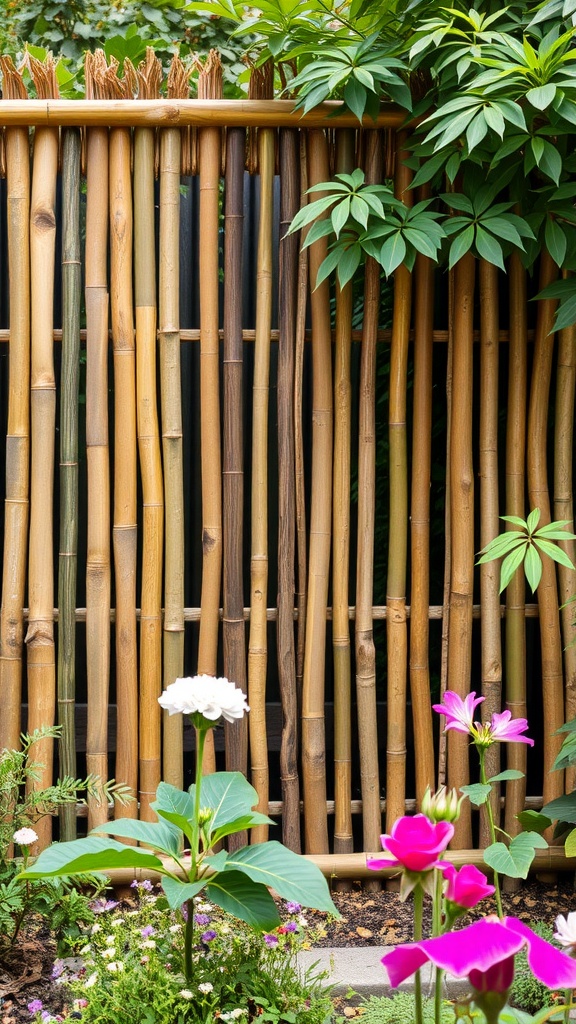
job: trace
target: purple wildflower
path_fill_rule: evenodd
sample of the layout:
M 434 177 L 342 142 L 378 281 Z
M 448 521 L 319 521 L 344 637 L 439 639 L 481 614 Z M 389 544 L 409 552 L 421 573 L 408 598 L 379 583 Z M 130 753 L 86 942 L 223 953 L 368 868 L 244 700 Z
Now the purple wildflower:
M 286 910 L 288 914 L 295 914 L 300 912 L 302 908 L 300 904 L 296 902 L 292 901 L 288 901 L 286 904 Z
M 292 933 L 297 931 L 298 929 L 296 922 L 287 922 L 285 926 L 284 927 L 284 931 L 288 933 Z
M 51 977 L 54 980 L 58 979 L 64 971 L 64 965 L 61 960 L 56 960 L 52 968 Z
M 30 1002 L 27 1005 L 28 1010 L 31 1015 L 33 1015 L 43 1010 L 43 1005 L 42 1001 L 38 999 L 35 999 Z
M 277 936 L 270 934 L 265 934 L 264 937 L 265 944 L 270 948 L 275 948 L 278 944 L 279 940 Z
M 130 888 L 137 889 L 139 885 L 138 881 L 135 878 L 130 884 Z
M 148 892 L 152 892 L 154 888 L 153 884 L 149 879 L 145 879 L 141 884 L 141 888 L 146 891 Z
M 213 941 L 217 936 L 216 931 L 212 930 L 207 930 L 202 934 L 201 938 L 202 942 L 207 943 Z
M 154 934 L 155 934 L 155 929 L 150 923 L 141 929 L 141 934 L 143 938 L 148 938 Z
M 211 918 L 207 915 L 202 913 L 194 915 L 194 922 L 201 926 L 205 926 L 211 923 Z
M 100 898 L 93 901 L 90 905 L 90 909 L 96 914 L 101 914 L 111 910 L 118 906 L 118 901 L 110 900 L 104 898 Z

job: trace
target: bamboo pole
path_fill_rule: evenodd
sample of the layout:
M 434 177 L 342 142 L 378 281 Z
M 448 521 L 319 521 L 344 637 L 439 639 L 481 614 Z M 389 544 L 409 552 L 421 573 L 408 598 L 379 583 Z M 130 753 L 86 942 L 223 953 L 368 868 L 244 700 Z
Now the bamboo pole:
M 419 255 L 416 260 L 414 276 L 414 371 L 411 512 L 410 686 L 413 721 L 416 797 L 419 805 L 427 786 L 435 787 L 435 763 L 431 706 L 429 657 L 429 628 L 428 609 L 430 593 L 430 489 L 431 467 L 433 333 L 434 283 L 434 265 L 429 258 Z
M 472 600 L 474 565 L 474 477 L 472 461 L 473 349 L 473 309 L 475 274 L 475 259 L 469 252 L 456 263 L 454 279 L 454 339 L 452 377 L 452 418 L 450 434 L 450 481 L 452 542 L 448 666 L 448 688 L 463 697 L 468 693 L 471 674 Z M 448 786 L 456 788 L 469 783 L 468 737 L 450 732 L 447 737 L 448 757 Z M 465 801 L 459 820 L 455 823 L 454 848 L 470 847 L 471 843 L 470 809 Z
M 152 794 L 143 788 L 148 779 L 137 776 L 139 746 L 143 762 L 153 761 L 154 725 L 149 721 L 142 723 L 143 732 L 138 737 L 138 683 L 136 609 L 137 522 L 136 514 L 136 370 L 133 307 L 133 220 L 131 166 L 131 134 L 129 128 L 115 128 L 110 132 L 109 149 L 110 294 L 114 382 L 114 444 L 113 545 L 116 613 L 115 638 L 117 702 L 118 706 L 116 774 L 133 790 L 140 784 L 140 815 L 146 819 L 150 817 L 149 805 Z M 110 87 L 119 91 L 129 87 L 129 81 L 122 82 L 116 75 L 116 64 L 113 60 L 105 77 Z
M 199 256 L 200 296 L 200 409 L 202 508 L 202 578 L 201 601 L 202 613 L 200 623 L 198 657 L 198 673 L 216 676 L 218 644 L 218 617 L 221 582 L 222 548 L 221 461 L 219 378 L 219 269 L 218 265 L 219 193 L 221 158 L 221 134 L 217 127 L 208 127 L 201 130 L 198 136 L 200 189 L 199 233 L 201 241 Z M 221 95 L 222 69 L 218 52 L 212 49 L 204 65 L 199 64 L 198 99 Z M 240 728 L 226 727 L 226 768 L 241 770 L 244 751 L 235 748 L 240 737 Z M 208 733 L 204 762 L 206 772 L 215 771 L 213 736 Z
M 336 283 L 335 352 L 334 359 L 334 451 L 333 474 L 333 567 L 332 582 L 333 604 L 332 640 L 334 668 L 334 792 L 336 809 L 334 839 L 334 853 L 352 852 L 352 825 L 350 808 L 352 779 L 351 760 L 352 737 L 351 722 L 351 650 L 349 612 L 350 526 L 351 401 L 351 342 L 353 297 L 351 281 L 342 288 Z M 349 129 L 336 133 L 335 148 L 336 169 L 338 173 L 351 173 L 355 165 L 355 133 Z
M 110 545 L 110 488 L 108 416 L 108 312 L 109 302 L 107 276 L 108 202 L 108 129 L 92 128 L 87 131 L 86 154 L 87 198 L 86 205 L 86 271 L 85 292 L 86 314 L 86 406 L 87 510 L 86 623 L 87 688 L 88 713 L 86 748 L 87 770 L 103 778 L 107 778 L 107 711 L 109 695 L 111 570 Z M 102 49 L 87 55 L 85 67 L 87 95 L 106 95 L 103 74 L 106 68 L 106 60 Z M 97 799 L 88 798 L 89 827 L 102 823 L 105 812 Z M 117 770 L 116 776 L 121 782 L 128 783 Z
M 160 150 L 159 297 L 159 336 L 165 517 L 164 643 L 163 678 L 165 688 L 184 674 L 184 511 L 181 358 L 179 295 L 180 277 L 179 246 L 180 206 L 180 177 L 182 142 L 180 129 L 167 128 L 161 133 Z M 163 712 L 163 779 L 179 788 L 183 786 L 183 734 L 181 717 Z M 172 62 L 167 82 L 168 96 L 172 99 L 188 93 L 188 75 L 179 59 L 175 57 Z
M 326 281 L 316 288 L 318 269 L 326 253 L 326 241 L 320 240 L 309 247 L 309 269 L 311 290 L 313 402 L 311 508 L 309 566 L 302 700 L 302 772 L 305 814 L 305 850 L 311 853 L 327 852 L 328 840 L 325 807 L 326 785 L 324 706 L 326 617 L 331 531 L 333 405 L 329 289 Z M 308 136 L 309 186 L 328 180 L 329 174 L 327 138 L 323 132 L 314 130 Z
M 373 611 L 375 503 L 376 447 L 376 358 L 380 295 L 380 266 L 369 256 L 366 261 L 364 289 L 364 311 L 362 329 L 358 447 L 358 527 L 355 638 L 356 676 L 355 680 L 358 723 L 358 740 L 362 803 L 363 848 L 377 848 L 381 825 L 377 716 L 376 711 L 376 653 L 373 634 Z M 369 132 L 366 144 L 365 172 L 368 183 L 373 184 L 382 181 L 382 147 L 379 132 Z
M 509 275 L 510 281 L 510 306 L 506 451 L 506 514 L 525 518 L 525 472 L 527 385 L 527 311 L 526 272 L 517 253 L 510 257 Z M 525 580 L 522 572 L 517 572 L 506 589 L 505 652 L 506 706 L 514 717 L 526 717 L 526 648 L 525 625 Z M 516 815 L 525 807 L 526 777 L 507 783 L 504 826 L 507 833 L 513 836 L 521 829 Z M 527 752 L 525 744 L 515 743 L 507 747 L 507 767 L 526 773 Z M 506 888 L 510 889 L 510 883 L 506 881 Z M 507 529 L 515 529 L 510 523 Z
M 37 128 L 35 133 L 30 218 L 31 323 L 31 465 L 29 559 L 28 591 L 29 599 L 29 617 L 26 637 L 28 674 L 29 731 L 55 722 L 56 683 L 53 610 L 54 592 L 53 537 L 53 504 L 56 400 L 52 334 L 56 227 L 55 209 L 58 156 L 58 130 L 51 128 Z M 38 94 L 44 97 L 57 94 L 54 63 L 50 57 L 43 64 L 27 53 L 26 60 Z M 34 758 L 41 766 L 30 788 L 44 789 L 52 784 L 53 762 L 53 740 L 43 740 L 34 745 Z M 51 836 L 51 818 L 43 817 L 36 825 L 39 850 L 49 844 Z
M 387 743 L 386 758 L 388 795 L 386 821 L 387 832 L 402 813 L 405 796 L 406 772 L 407 635 L 406 602 L 408 499 L 407 435 L 406 416 L 408 348 L 411 314 L 412 279 L 410 271 L 402 263 L 394 274 L 394 298 L 390 363 L 389 436 L 389 488 L 390 494 L 387 587 Z M 409 190 L 411 173 L 405 164 L 407 135 L 401 131 L 396 140 L 395 192 L 408 206 L 411 202 Z
M 246 137 L 244 129 L 228 130 L 226 142 L 224 286 L 224 366 L 223 511 L 224 542 L 223 633 L 225 674 L 245 693 L 250 693 L 247 682 L 246 659 L 246 642 L 243 603 L 243 399 L 242 395 L 243 369 L 242 318 L 244 172 Z M 232 843 L 236 849 L 248 841 L 247 832 L 241 832 Z M 246 726 L 243 722 L 241 741 L 245 742 Z M 250 725 L 253 711 L 251 704 Z
M 143 494 L 141 611 L 140 620 L 139 746 L 140 812 L 142 819 L 157 820 L 150 806 L 161 778 L 161 711 L 158 701 L 162 688 L 162 571 L 164 503 L 157 403 L 156 360 L 156 284 L 154 171 L 156 139 L 154 129 L 138 127 L 134 132 L 133 177 L 134 199 L 134 277 L 136 324 L 136 391 L 138 446 Z M 138 99 L 158 98 L 162 76 L 162 65 L 148 46 L 145 61 L 138 67 Z
M 307 537 L 303 421 L 303 390 L 304 360 L 308 283 L 308 252 L 301 248 L 298 262 L 294 394 L 295 495 L 297 564 L 297 587 L 296 598 L 297 620 L 296 657 L 296 683 L 297 703 L 301 712 L 304 665 L 307 591 Z M 302 131 L 299 135 L 300 141 L 300 186 L 301 190 L 300 203 L 301 207 L 307 202 L 306 193 L 308 186 L 307 133 Z
M 28 128 L 13 127 L 5 131 L 7 190 L 8 271 L 9 275 L 9 329 L 8 421 L 6 445 L 6 485 L 2 588 L 2 603 L 0 613 L 0 690 L 2 694 L 2 714 L 0 718 L 0 749 L 18 749 L 21 728 L 22 659 L 24 626 L 23 610 L 25 595 L 28 537 L 29 496 L 30 400 L 30 146 Z M 0 57 L 3 85 L 3 99 L 15 97 L 26 99 L 25 85 L 9 57 Z
M 295 131 L 283 129 L 279 138 L 280 196 L 279 307 L 278 370 L 277 377 L 278 437 L 278 595 L 277 653 L 280 693 L 283 714 L 280 756 L 280 772 L 283 804 L 282 835 L 283 844 L 299 854 L 301 846 L 300 827 L 298 760 L 298 711 L 296 674 L 294 620 L 295 580 L 295 414 L 294 405 L 295 383 L 295 350 L 297 329 L 298 241 L 296 235 L 287 235 L 288 228 L 299 207 L 299 169 L 298 136 Z
M 498 290 L 498 272 L 496 267 L 484 260 L 479 261 L 480 332 L 480 432 L 479 455 L 480 497 L 480 544 L 483 548 L 500 533 L 498 475 L 498 375 L 499 345 Z M 485 698 L 481 708 L 483 721 L 490 721 L 493 713 L 501 712 L 502 694 L 502 666 L 499 582 L 499 563 L 491 562 L 482 565 L 480 569 L 481 603 L 481 640 L 482 694 Z M 486 751 L 486 767 L 488 778 L 500 772 L 500 745 L 496 743 Z M 488 846 L 491 840 L 488 818 L 484 807 L 480 819 L 480 846 Z M 495 823 L 499 828 L 500 820 L 499 785 L 493 785 L 490 799 Z
M 563 737 L 554 734 L 564 721 L 563 670 L 555 564 L 548 558 L 543 561 L 542 577 L 537 592 L 538 600 L 542 662 L 542 672 L 544 768 L 543 795 L 545 803 L 561 795 L 564 791 L 563 771 L 550 771 Z M 553 322 L 556 305 L 554 300 L 542 300 L 538 304 L 528 415 L 527 446 L 527 473 L 530 508 L 539 508 L 541 512 L 540 525 L 550 523 L 551 515 L 547 473 L 547 431 L 549 398 L 553 353 Z M 556 266 L 545 249 L 541 255 L 539 290 L 543 289 L 557 277 Z
M 62 728 L 60 740 L 60 771 L 64 775 L 76 778 L 75 701 L 76 682 L 75 667 L 76 635 L 75 609 L 76 602 L 78 514 L 78 413 L 80 345 L 81 263 L 80 222 L 80 132 L 75 129 L 66 129 L 63 138 L 62 175 L 63 219 L 62 264 L 62 362 L 60 410 L 60 540 L 58 594 L 59 621 L 58 632 L 58 721 Z M 60 838 L 64 841 L 76 839 L 76 821 L 75 806 L 68 804 L 60 808 Z
M 447 687 L 448 675 L 448 650 L 452 546 L 451 489 L 449 468 L 450 464 L 450 443 L 452 424 L 454 331 L 454 287 L 455 271 L 453 267 L 448 272 L 447 298 L 448 312 L 446 384 L 446 468 L 444 502 L 444 564 L 440 677 L 440 696 L 442 700 Z M 447 734 L 441 727 L 438 744 L 438 767 L 437 778 L 438 786 L 445 785 L 447 780 Z

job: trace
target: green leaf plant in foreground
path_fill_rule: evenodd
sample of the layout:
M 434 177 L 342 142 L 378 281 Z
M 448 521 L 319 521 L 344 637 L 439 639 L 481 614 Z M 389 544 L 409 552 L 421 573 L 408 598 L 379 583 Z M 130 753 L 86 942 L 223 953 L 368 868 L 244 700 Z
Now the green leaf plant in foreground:
M 526 578 L 533 592 L 538 588 L 542 573 L 542 555 L 546 556 L 571 570 L 575 568 L 570 558 L 557 542 L 576 539 L 576 535 L 564 528 L 569 524 L 570 520 L 556 521 L 538 528 L 541 510 L 537 508 L 532 510 L 526 520 L 516 516 L 504 516 L 500 518 L 517 528 L 508 530 L 494 539 L 481 550 L 478 564 L 486 563 L 503 557 L 500 573 L 500 593 L 507 587 L 518 568 L 523 565 Z
M 232 853 L 214 849 L 225 837 L 261 824 L 275 824 L 265 815 L 252 809 L 258 800 L 256 791 L 239 772 L 223 772 L 203 777 L 202 770 L 204 743 L 208 730 L 214 727 L 221 716 L 232 722 L 247 710 L 244 695 L 226 680 L 203 676 L 176 680 L 159 700 L 170 713 L 189 713 L 196 732 L 196 782 L 185 792 L 161 781 L 152 807 L 158 819 L 155 823 L 122 818 L 97 827 L 87 838 L 50 846 L 19 877 L 27 879 L 66 877 L 88 872 L 103 872 L 118 868 L 131 868 L 160 875 L 167 902 L 173 910 L 185 909 L 185 971 L 187 982 L 193 981 L 194 899 L 203 889 L 214 904 L 259 930 L 271 930 L 281 923 L 270 888 L 285 899 L 338 916 L 323 875 L 314 864 L 274 841 L 245 847 Z M 136 841 L 144 846 L 128 846 L 109 836 Z

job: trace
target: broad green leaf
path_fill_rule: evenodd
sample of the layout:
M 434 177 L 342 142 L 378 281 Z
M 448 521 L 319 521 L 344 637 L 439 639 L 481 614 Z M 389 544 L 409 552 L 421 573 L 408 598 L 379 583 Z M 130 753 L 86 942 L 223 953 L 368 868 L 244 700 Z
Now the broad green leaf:
M 191 843 L 193 839 L 193 830 L 192 821 L 179 814 L 157 808 L 156 812 L 160 818 L 172 825 L 186 836 Z
M 522 528 L 525 530 L 527 527 L 527 522 L 520 517 L 509 515 L 503 515 L 499 517 L 504 521 L 509 522 Z
M 536 848 L 547 849 L 549 844 L 538 834 L 534 832 L 524 832 L 519 834 L 512 839 L 508 848 L 501 842 L 493 844 L 484 851 L 484 862 L 500 874 L 515 878 L 527 878 L 530 867 L 534 859 Z
M 500 577 L 500 594 L 507 587 L 517 570 L 524 560 L 526 547 L 522 546 L 508 554 L 502 563 Z
M 553 330 L 561 330 L 576 323 L 576 295 L 574 297 L 562 303 L 559 308 L 556 314 Z
M 349 219 L 350 211 L 350 197 L 347 196 L 331 210 L 331 220 L 334 232 L 337 238 Z
M 539 163 L 540 169 L 552 180 L 558 185 L 563 167 L 562 162 L 562 158 L 556 147 L 545 140 L 543 151 Z
M 491 786 L 487 784 L 476 783 L 460 787 L 460 792 L 468 796 L 470 802 L 476 806 L 480 806 L 484 804 L 490 795 L 491 790 Z
M 202 807 L 209 807 L 215 812 L 211 824 L 212 831 L 235 820 L 243 814 L 249 814 L 258 801 L 258 796 L 255 790 L 240 772 L 219 772 L 202 777 L 201 801 Z
M 412 180 L 412 188 L 415 188 L 431 180 L 440 170 L 444 165 L 446 159 L 446 155 L 443 151 L 429 158 L 425 159 Z
M 470 199 L 466 196 L 456 193 L 444 193 L 439 196 L 447 205 L 453 209 L 467 213 L 472 214 L 474 213 L 473 205 Z
M 526 94 L 526 99 L 530 102 L 532 106 L 540 110 L 545 110 L 553 101 L 556 95 L 556 86 L 550 83 L 539 87 L 530 89 Z
M 338 280 L 340 287 L 344 288 L 347 283 L 352 279 L 360 263 L 362 255 L 362 247 L 358 244 L 348 245 L 342 252 L 337 269 Z
M 491 783 L 503 781 L 518 780 L 524 777 L 524 773 L 518 770 L 512 769 L 508 769 L 492 777 L 488 781 Z
M 488 130 L 488 126 L 485 119 L 483 109 L 481 109 L 467 127 L 466 132 L 466 138 L 469 152 L 472 152 L 475 147 L 485 138 Z
M 474 241 L 475 230 L 473 225 L 471 225 L 455 237 L 451 243 L 449 257 L 449 269 L 452 269 L 455 264 L 469 251 Z
M 185 819 L 193 818 L 194 812 L 194 803 L 193 798 L 190 794 L 164 782 L 160 782 L 156 792 L 156 800 L 151 806 L 154 811 L 162 810 L 181 815 Z
M 53 877 L 62 877 L 111 870 L 117 868 L 141 868 L 164 871 L 163 863 L 158 857 L 144 849 L 119 843 L 112 839 L 91 836 L 66 843 L 54 844 L 43 851 L 32 865 L 22 872 L 20 877 L 32 878 Z
M 205 878 L 192 883 L 166 876 L 161 881 L 161 883 L 169 905 L 171 909 L 178 910 L 189 899 L 191 899 L 203 890 L 208 882 Z
M 225 825 L 224 825 L 212 832 L 211 839 L 212 845 L 216 845 L 220 840 L 227 836 L 258 825 L 275 825 L 275 822 L 267 816 L 258 812 L 253 812 L 250 814 L 244 815 Z
M 570 733 L 576 733 L 576 718 L 573 718 L 564 724 L 555 731 L 555 734 Z
M 538 166 L 544 152 L 544 141 L 540 136 L 536 136 L 531 138 L 530 144 L 534 159 Z
M 314 286 L 318 288 L 330 275 L 338 266 L 342 255 L 343 250 L 341 246 L 334 246 L 322 262 L 319 268 Z
M 499 243 L 494 236 L 477 224 L 475 238 L 475 246 L 479 256 L 494 265 L 505 271 L 502 249 Z
M 361 124 L 365 110 L 367 99 L 367 95 L 365 87 L 358 81 L 351 77 L 347 83 L 344 90 L 344 100 L 346 104 Z
M 536 534 L 533 539 L 535 544 L 542 552 L 555 561 L 569 569 L 575 569 L 574 565 L 565 551 L 552 541 L 542 539 Z
M 170 856 L 177 856 L 181 848 L 178 835 L 167 826 L 159 822 L 147 822 L 126 818 L 122 818 L 104 824 L 92 830 L 90 835 L 102 833 L 136 840 Z
M 254 881 L 272 887 L 282 898 L 298 902 L 303 906 L 325 911 L 339 916 L 331 898 L 326 880 L 317 866 L 275 841 L 246 847 L 230 855 L 227 864 L 227 870 L 236 869 L 243 872 Z
M 565 738 L 552 766 L 552 770 L 562 770 L 575 764 L 576 762 L 576 737 L 573 733 Z
M 393 272 L 403 261 L 406 255 L 406 244 L 399 230 L 387 240 L 382 247 L 380 257 L 380 261 L 387 275 L 390 276 Z
M 524 829 L 542 834 L 552 824 L 552 820 L 545 815 L 533 810 L 526 810 L 521 812 L 516 817 Z
M 251 879 L 239 871 L 226 870 L 206 885 L 208 898 L 222 909 L 259 930 L 267 931 L 277 928 L 281 921 L 275 903 L 265 885 Z
M 555 799 L 547 804 L 542 808 L 542 812 L 554 820 L 558 820 L 572 824 L 576 824 L 576 792 L 574 792 Z
M 448 125 L 436 141 L 434 148 L 434 152 L 444 148 L 452 142 L 459 138 L 465 131 L 467 126 L 474 115 L 474 110 L 468 110 L 453 118 L 448 118 Z M 432 131 L 428 137 L 435 135 L 437 131 Z
M 535 593 L 541 580 L 542 572 L 542 560 L 538 553 L 533 545 L 527 545 L 524 563 L 525 576 L 533 594 Z
M 529 533 L 533 533 L 536 529 L 540 520 L 541 516 L 541 512 L 539 508 L 534 508 L 529 514 L 526 523 L 526 527 Z
M 566 857 L 576 857 L 576 829 L 573 829 L 568 835 L 565 841 L 565 853 Z
M 572 520 L 555 521 L 540 528 L 537 532 L 537 537 L 544 537 L 548 539 L 563 540 L 576 539 L 576 535 L 563 528 L 572 524 Z
M 496 105 L 489 104 L 484 107 L 483 110 L 485 120 L 488 126 L 502 138 L 505 130 L 505 121 L 503 115 Z
M 546 218 L 545 233 L 545 242 L 550 255 L 559 268 L 563 267 L 567 246 L 567 241 L 566 236 L 559 223 L 551 217 Z
M 353 218 L 366 229 L 368 224 L 368 219 L 370 211 L 367 203 L 362 196 L 352 195 L 350 202 L 350 212 Z M 376 197 L 372 197 L 375 201 L 379 202 Z

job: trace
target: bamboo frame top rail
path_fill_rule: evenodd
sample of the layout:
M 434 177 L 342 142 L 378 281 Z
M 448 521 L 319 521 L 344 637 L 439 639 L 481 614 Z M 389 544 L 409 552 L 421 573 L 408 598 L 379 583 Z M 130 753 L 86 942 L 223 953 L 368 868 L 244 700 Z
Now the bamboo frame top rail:
M 296 103 L 292 100 L 165 100 L 96 100 L 31 99 L 29 100 L 0 100 L 0 126 L 118 126 L 179 127 L 183 126 L 206 127 L 255 127 L 358 128 L 358 120 L 351 112 L 337 113 L 343 106 L 342 101 L 327 101 L 305 114 L 295 110 Z M 406 112 L 392 105 L 383 105 L 376 121 L 365 118 L 362 125 L 367 128 L 398 128 L 406 123 Z

